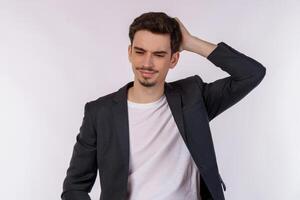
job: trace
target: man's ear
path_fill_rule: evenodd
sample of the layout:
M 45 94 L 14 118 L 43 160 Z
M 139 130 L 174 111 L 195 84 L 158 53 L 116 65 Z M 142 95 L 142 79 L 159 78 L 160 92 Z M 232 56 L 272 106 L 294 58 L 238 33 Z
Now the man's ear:
M 174 53 L 173 54 L 171 58 L 170 68 L 173 69 L 176 65 L 179 59 L 180 55 L 179 51 L 178 51 Z
M 129 45 L 128 48 L 128 58 L 131 63 L 131 45 Z

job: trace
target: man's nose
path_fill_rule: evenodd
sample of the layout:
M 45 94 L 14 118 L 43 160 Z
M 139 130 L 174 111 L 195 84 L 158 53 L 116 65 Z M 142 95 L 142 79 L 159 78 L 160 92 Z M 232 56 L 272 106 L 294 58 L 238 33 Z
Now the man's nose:
M 153 65 L 153 58 L 151 54 L 146 54 L 143 61 L 143 65 L 147 67 L 152 67 Z

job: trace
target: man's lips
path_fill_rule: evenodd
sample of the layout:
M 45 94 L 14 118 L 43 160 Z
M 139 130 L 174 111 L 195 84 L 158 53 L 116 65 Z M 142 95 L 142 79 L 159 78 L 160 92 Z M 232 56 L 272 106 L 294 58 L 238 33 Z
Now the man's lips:
M 140 72 L 144 77 L 151 78 L 156 72 L 145 70 L 139 70 Z
M 148 74 L 154 74 L 156 72 L 145 70 L 139 70 L 140 72 Z

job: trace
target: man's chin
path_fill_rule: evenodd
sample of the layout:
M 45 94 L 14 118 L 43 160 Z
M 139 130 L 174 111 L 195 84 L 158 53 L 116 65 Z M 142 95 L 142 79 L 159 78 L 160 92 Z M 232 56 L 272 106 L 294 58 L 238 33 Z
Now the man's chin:
M 156 81 L 154 81 L 146 79 L 147 80 L 144 79 L 140 80 L 139 78 L 138 80 L 139 82 L 142 86 L 147 87 L 152 87 L 156 85 Z

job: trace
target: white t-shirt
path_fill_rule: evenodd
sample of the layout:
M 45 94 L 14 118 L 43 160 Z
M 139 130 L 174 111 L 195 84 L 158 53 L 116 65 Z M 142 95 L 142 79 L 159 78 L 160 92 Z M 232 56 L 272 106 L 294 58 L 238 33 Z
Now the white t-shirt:
M 154 102 L 144 104 L 132 102 L 127 100 L 128 104 L 130 147 L 130 156 L 128 184 L 128 200 L 201 200 L 200 193 L 200 174 L 187 148 L 174 120 L 173 116 L 167 102 L 164 94 L 160 99 Z

